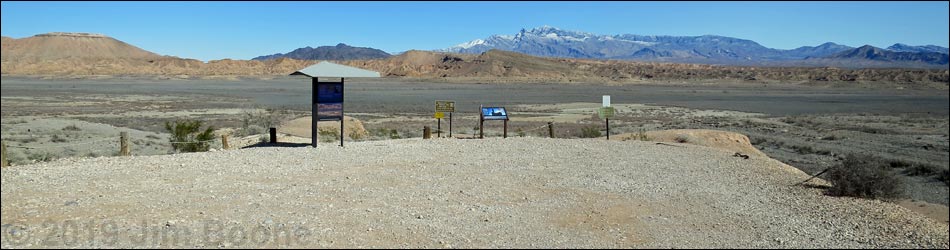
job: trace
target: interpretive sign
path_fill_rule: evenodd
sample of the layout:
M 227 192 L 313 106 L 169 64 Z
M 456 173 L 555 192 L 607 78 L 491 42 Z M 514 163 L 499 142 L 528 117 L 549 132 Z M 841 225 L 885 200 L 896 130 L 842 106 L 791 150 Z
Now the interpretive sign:
M 482 110 L 482 114 L 483 120 L 508 120 L 508 115 L 504 107 L 483 107 Z
M 335 121 L 343 119 L 343 82 L 318 82 L 316 85 L 316 98 L 318 114 L 317 116 L 319 121 Z
M 455 112 L 455 102 L 453 101 L 436 101 L 435 104 L 435 111 L 438 112 L 443 112 L 450 113 Z
M 598 110 L 598 114 L 601 120 L 602 119 L 609 119 L 614 117 L 615 113 L 615 109 L 612 107 L 603 107 Z

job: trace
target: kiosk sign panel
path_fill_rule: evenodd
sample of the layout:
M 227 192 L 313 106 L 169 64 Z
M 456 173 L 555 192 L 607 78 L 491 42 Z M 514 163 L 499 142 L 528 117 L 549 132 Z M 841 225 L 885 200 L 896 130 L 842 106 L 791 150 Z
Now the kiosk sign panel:
M 343 83 L 317 83 L 317 98 L 318 120 L 325 121 L 331 121 L 342 120 L 343 116 Z
M 504 107 L 483 107 L 482 110 L 482 116 L 484 120 L 508 120 L 508 115 Z

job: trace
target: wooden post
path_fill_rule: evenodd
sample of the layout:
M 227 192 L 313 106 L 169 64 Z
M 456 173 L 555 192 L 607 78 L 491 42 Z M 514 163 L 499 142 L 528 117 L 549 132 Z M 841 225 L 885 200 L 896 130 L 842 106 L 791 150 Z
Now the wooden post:
M 311 140 L 311 145 L 313 148 L 317 148 L 318 138 L 318 114 L 319 110 L 317 98 L 319 93 L 318 85 L 318 81 L 319 81 L 317 77 L 312 77 L 312 100 L 311 133 L 312 131 Z
M 553 127 L 553 122 L 548 122 L 549 137 L 552 138 L 554 138 Z
M 269 128 L 270 139 L 270 143 L 272 144 L 276 144 L 277 142 L 277 129 L 275 128 Z
M 120 132 L 120 150 L 119 155 L 122 156 L 130 156 L 131 154 L 130 149 L 128 132 Z
M 436 134 L 437 132 L 437 138 L 441 138 L 441 118 L 436 119 L 438 120 L 437 125 L 437 129 Z
M 452 135 L 453 132 L 452 131 L 452 114 L 454 113 L 450 112 L 449 115 L 450 115 L 449 118 L 449 138 L 450 138 L 454 137 Z
M 480 105 L 480 107 L 478 111 L 480 125 L 479 123 L 479 139 L 483 139 L 484 137 L 484 115 L 482 112 L 483 106 Z
M 431 139 L 431 130 L 429 126 L 424 126 L 423 137 L 423 139 Z
M 344 125 L 345 115 L 344 102 L 342 99 L 340 104 L 341 106 L 340 125 L 340 147 L 344 147 Z M 341 98 L 345 96 L 345 91 L 344 78 L 341 77 L 340 83 L 341 87 L 340 92 L 341 90 Z
M 9 161 L 7 155 L 7 149 L 5 143 L 6 142 L 0 142 L 0 151 L 2 151 L 2 159 L 0 159 L 0 167 L 8 167 L 9 165 Z
M 230 148 L 230 146 L 228 140 L 228 134 L 227 136 L 226 134 L 221 136 L 222 140 L 222 146 L 224 150 L 229 150 Z
M 484 119 L 480 119 L 479 134 L 479 139 L 483 139 L 484 137 Z
M 503 138 L 507 138 L 508 125 L 508 121 L 507 119 L 505 120 L 504 121 Z
M 610 134 L 610 129 L 609 122 L 609 118 L 606 118 L 606 138 L 609 142 Z

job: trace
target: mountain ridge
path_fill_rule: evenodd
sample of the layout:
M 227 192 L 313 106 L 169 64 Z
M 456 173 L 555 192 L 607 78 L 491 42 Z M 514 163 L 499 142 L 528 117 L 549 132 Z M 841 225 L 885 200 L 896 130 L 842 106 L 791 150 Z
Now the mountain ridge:
M 263 60 L 281 58 L 287 58 L 301 60 L 354 60 L 369 59 L 386 58 L 393 55 L 381 50 L 367 47 L 355 47 L 347 45 L 343 43 L 340 43 L 335 46 L 321 46 L 314 48 L 308 46 L 303 48 L 299 48 L 285 54 L 280 53 L 269 55 L 256 57 L 250 60 Z
M 587 59 L 616 59 L 621 60 L 738 65 L 752 66 L 761 65 L 781 65 L 790 66 L 797 65 L 800 61 L 818 57 L 829 57 L 841 52 L 856 48 L 829 42 L 814 46 L 805 46 L 788 50 L 768 48 L 751 40 L 715 35 L 689 36 L 641 35 L 628 34 L 610 35 L 598 35 L 586 32 L 562 30 L 548 25 L 528 30 L 523 28 L 516 35 L 492 35 L 483 39 L 477 39 L 448 48 L 433 50 L 437 52 L 444 52 L 478 54 L 493 49 L 512 51 L 536 56 Z M 891 46 L 896 49 L 911 50 L 897 52 L 928 52 L 946 50 L 946 48 L 932 46 Z M 941 63 L 937 66 L 923 65 L 916 67 L 939 67 Z M 935 60 L 923 60 L 927 62 Z

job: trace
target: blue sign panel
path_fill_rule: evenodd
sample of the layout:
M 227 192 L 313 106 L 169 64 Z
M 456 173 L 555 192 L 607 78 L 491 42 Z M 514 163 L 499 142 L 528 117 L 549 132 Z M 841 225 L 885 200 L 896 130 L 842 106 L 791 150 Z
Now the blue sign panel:
M 508 115 L 504 107 L 483 107 L 482 110 L 482 115 L 484 120 L 508 120 Z
M 317 83 L 317 98 L 318 120 L 342 120 L 343 112 L 343 83 Z

